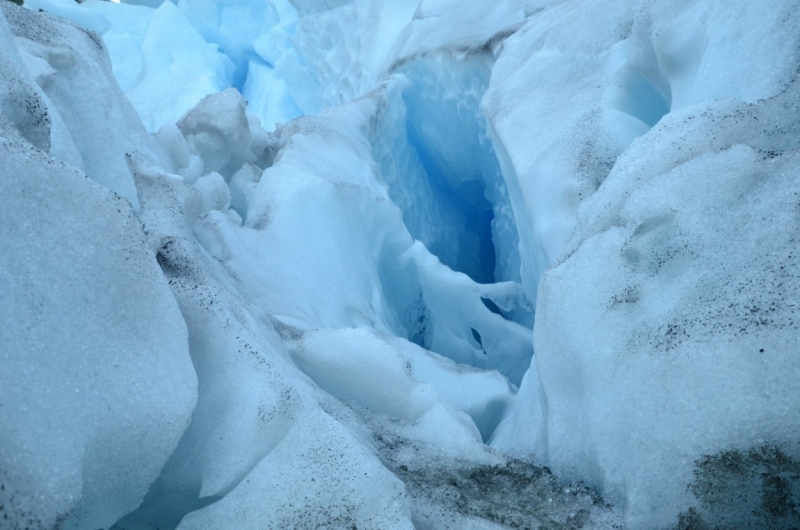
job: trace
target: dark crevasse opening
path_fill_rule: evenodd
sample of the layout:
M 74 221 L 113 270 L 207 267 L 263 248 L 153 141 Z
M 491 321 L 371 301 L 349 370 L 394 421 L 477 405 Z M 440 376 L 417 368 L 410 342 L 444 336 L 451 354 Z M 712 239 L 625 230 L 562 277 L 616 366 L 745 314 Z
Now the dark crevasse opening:
M 415 116 L 420 110 L 410 110 L 409 131 L 409 143 L 415 149 L 428 176 L 433 197 L 442 208 L 445 218 L 454 226 L 460 226 L 462 230 L 451 239 L 439 238 L 431 242 L 430 250 L 451 268 L 465 273 L 478 283 L 495 283 L 496 256 L 492 236 L 491 224 L 494 218 L 493 205 L 486 197 L 486 185 L 480 173 L 459 175 L 468 179 L 459 182 L 452 173 L 453 169 L 434 152 L 424 136 L 417 128 L 424 124 L 425 116 Z M 413 118 L 418 118 L 420 122 L 412 121 Z
M 393 101 L 393 107 L 401 107 L 401 112 L 395 112 L 395 130 L 404 132 L 390 134 L 376 155 L 388 184 L 391 198 L 402 209 L 405 223 L 413 237 L 419 240 L 446 265 L 467 275 L 478 283 L 491 283 L 508 280 L 519 281 L 518 237 L 507 191 L 480 107 L 480 101 L 488 86 L 493 58 L 488 52 L 464 56 L 442 55 L 423 57 L 405 64 L 397 70 L 402 84 L 400 101 Z
M 418 267 L 405 270 L 390 259 L 381 266 L 384 287 L 408 340 L 458 363 L 485 369 L 496 369 L 518 386 L 533 356 L 530 334 L 534 316 L 520 286 L 520 268 L 519 237 L 508 191 L 480 104 L 489 84 L 493 55 L 482 52 L 458 56 L 452 53 L 420 57 L 398 67 L 386 93 L 387 98 L 373 134 L 372 155 L 378 164 L 391 201 L 399 207 L 409 234 L 421 244 L 411 251 Z M 477 286 L 435 266 L 435 257 L 446 266 L 471 278 Z M 496 424 L 489 422 L 484 434 L 488 437 Z M 503 416 L 491 414 L 493 421 Z M 419 251 L 423 244 L 427 252 Z

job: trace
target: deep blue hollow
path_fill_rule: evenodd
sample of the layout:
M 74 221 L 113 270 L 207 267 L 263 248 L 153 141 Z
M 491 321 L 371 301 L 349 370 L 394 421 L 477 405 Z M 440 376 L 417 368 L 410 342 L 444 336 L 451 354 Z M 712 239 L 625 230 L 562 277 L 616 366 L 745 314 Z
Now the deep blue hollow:
M 465 60 L 425 58 L 408 65 L 403 71 L 409 83 L 403 88 L 402 97 L 405 108 L 405 128 L 407 144 L 418 164 L 405 167 L 409 174 L 398 177 L 406 180 L 400 186 L 408 200 L 398 197 L 409 231 L 446 265 L 469 276 L 478 283 L 495 283 L 497 270 L 496 237 L 493 228 L 495 209 L 493 202 L 502 178 L 496 156 L 487 137 L 486 126 L 480 108 L 481 98 L 488 85 L 490 63 L 480 58 Z
M 474 180 L 466 180 L 457 187 L 453 187 L 450 182 L 458 179 L 447 179 L 447 172 L 454 170 L 442 164 L 441 157 L 431 151 L 435 147 L 426 142 L 418 132 L 419 123 L 412 120 L 418 116 L 413 109 L 409 109 L 408 137 L 410 145 L 416 150 L 421 163 L 427 174 L 434 197 L 453 224 L 452 231 L 457 237 L 457 241 L 443 241 L 440 246 L 451 246 L 456 248 L 455 252 L 436 252 L 436 248 L 431 249 L 446 265 L 455 270 L 463 272 L 479 283 L 493 283 L 495 279 L 496 256 L 492 236 L 493 206 L 485 196 L 486 186 L 480 174 L 475 175 Z

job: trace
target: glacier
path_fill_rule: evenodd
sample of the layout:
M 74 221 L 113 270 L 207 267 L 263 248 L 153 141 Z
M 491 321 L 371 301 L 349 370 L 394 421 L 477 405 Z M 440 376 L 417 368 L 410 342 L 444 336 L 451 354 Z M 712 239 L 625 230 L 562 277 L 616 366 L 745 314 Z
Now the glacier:
M 800 1 L 782 0 L 766 5 L 738 0 L 502 0 L 464 3 L 451 0 L 85 0 L 0 0 L 0 317 L 0 529 L 161 530 L 328 528 L 415 529 L 790 529 L 800 527 L 800 157 Z

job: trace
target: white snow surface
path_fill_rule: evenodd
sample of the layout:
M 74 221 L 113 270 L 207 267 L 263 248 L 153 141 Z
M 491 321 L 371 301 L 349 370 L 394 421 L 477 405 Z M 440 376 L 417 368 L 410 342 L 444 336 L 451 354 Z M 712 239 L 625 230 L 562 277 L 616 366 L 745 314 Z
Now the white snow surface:
M 800 522 L 800 247 L 800 164 L 800 4 L 665 0 L 511 0 L 460 2 L 453 0 L 138 0 L 130 2 L 25 0 L 25 9 L 0 0 L 0 286 L 0 527 L 48 529 L 479 528 L 795 528 Z

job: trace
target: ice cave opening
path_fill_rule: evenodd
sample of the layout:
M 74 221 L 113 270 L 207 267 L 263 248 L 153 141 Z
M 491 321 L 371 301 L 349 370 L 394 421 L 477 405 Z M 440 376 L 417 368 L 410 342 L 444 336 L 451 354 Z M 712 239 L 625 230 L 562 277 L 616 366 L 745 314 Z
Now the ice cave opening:
M 392 199 L 402 210 L 405 224 L 413 237 L 421 242 L 443 263 L 455 271 L 462 272 L 481 285 L 505 281 L 520 281 L 519 239 L 507 189 L 481 108 L 481 100 L 488 87 L 493 58 L 486 52 L 456 54 L 444 53 L 421 57 L 399 65 L 395 71 L 401 87 L 390 112 L 394 131 L 405 131 L 384 147 L 395 150 L 392 162 L 400 167 L 383 169 Z M 506 313 L 488 298 L 483 301 L 489 310 L 530 327 L 530 312 L 516 310 Z M 377 161 L 386 159 L 378 153 Z

